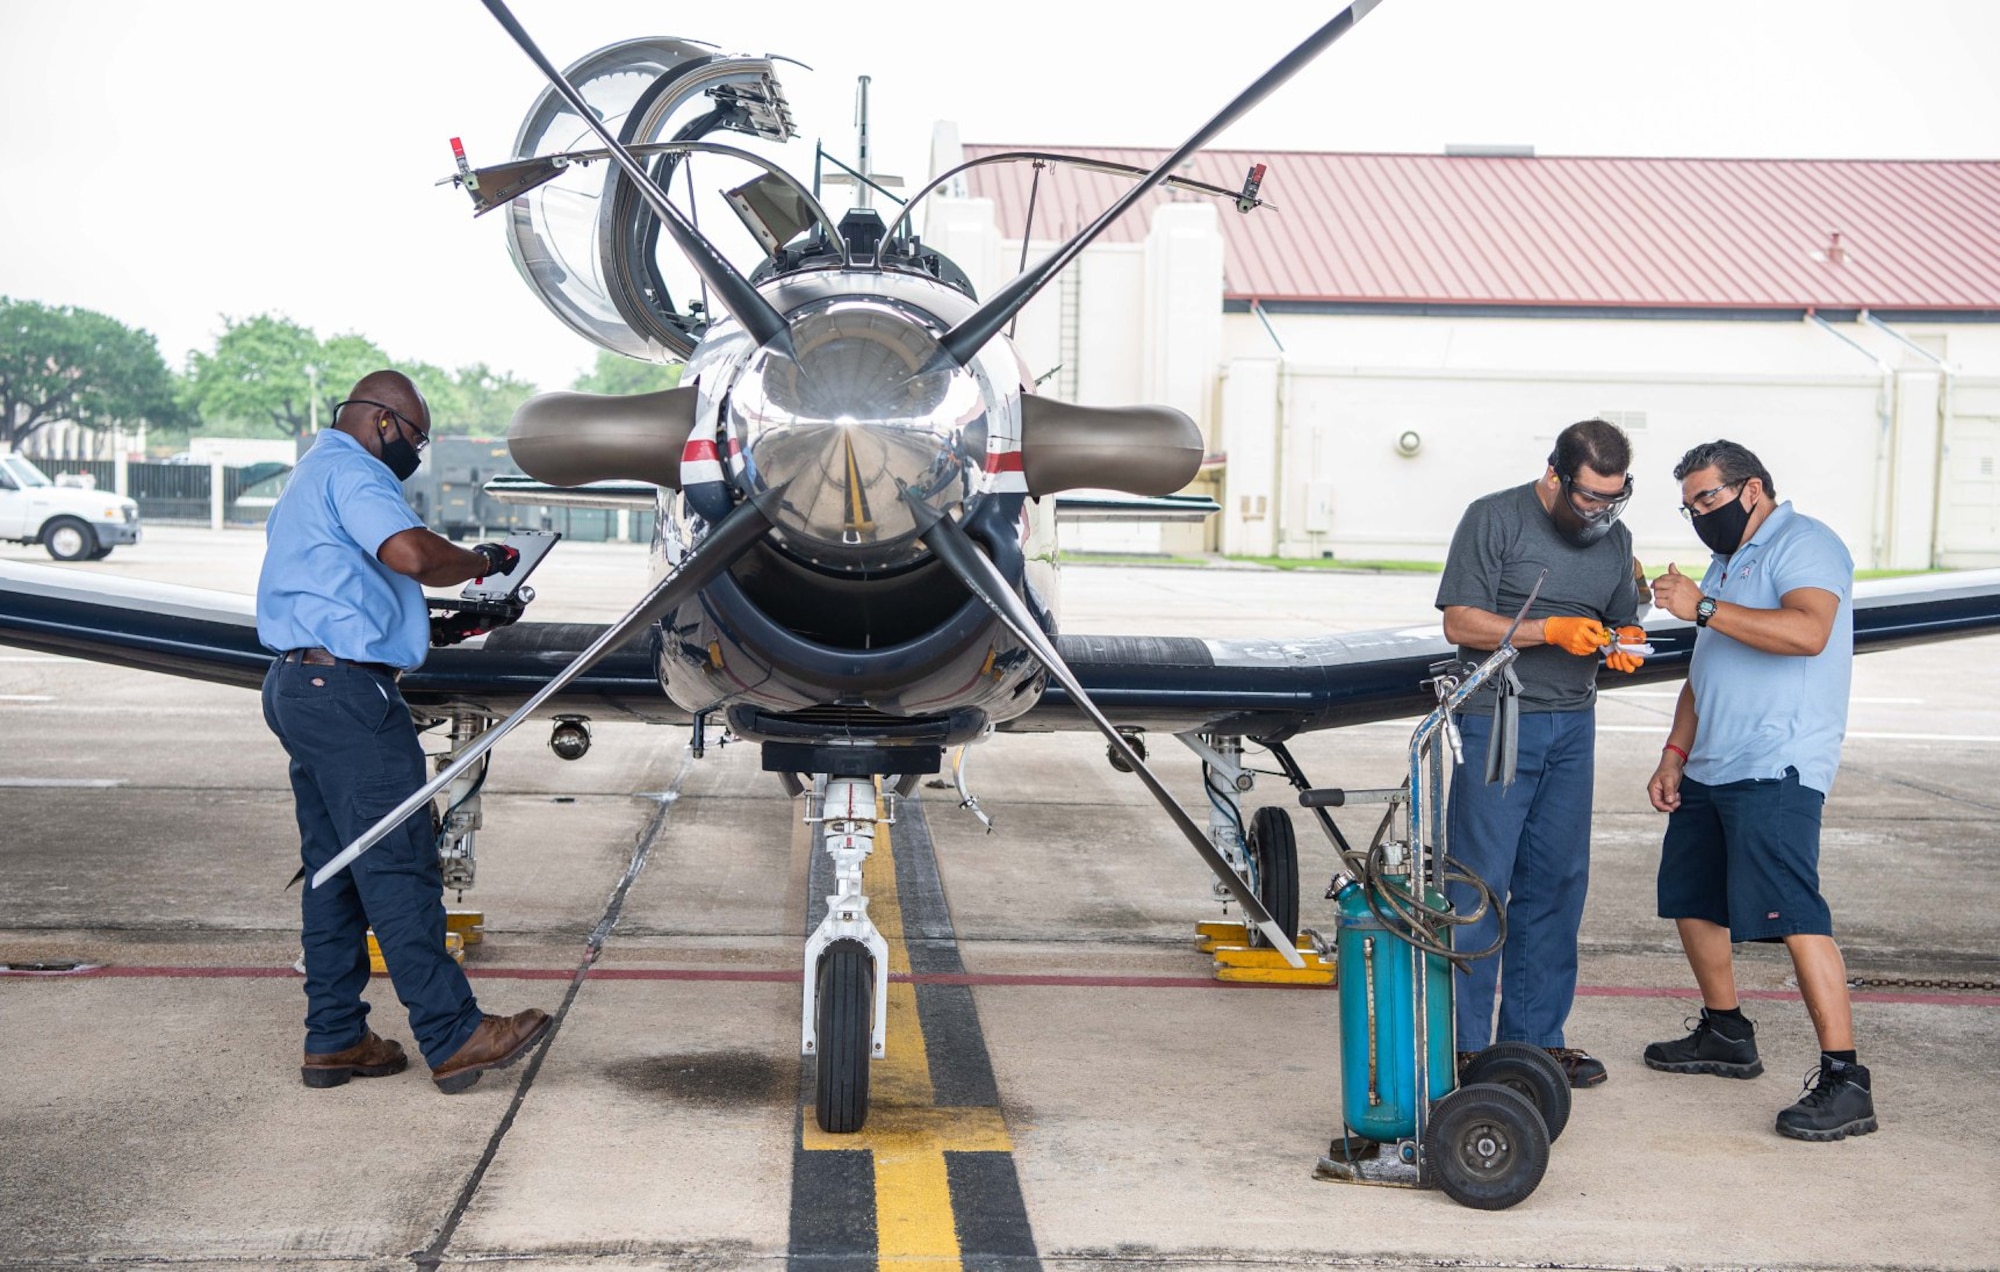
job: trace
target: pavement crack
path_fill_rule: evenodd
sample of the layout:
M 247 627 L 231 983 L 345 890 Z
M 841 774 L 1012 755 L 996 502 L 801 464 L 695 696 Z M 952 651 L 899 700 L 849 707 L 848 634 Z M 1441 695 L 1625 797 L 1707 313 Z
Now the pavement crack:
M 496 1126 L 480 1158 L 466 1180 L 431 1244 L 408 1255 L 413 1266 L 433 1272 L 443 1264 L 450 1244 L 535 1083 L 544 1062 L 564 1026 L 566 1018 L 619 917 L 632 884 L 637 880 L 676 803 L 695 762 L 691 752 L 683 752 L 681 767 L 665 790 L 651 795 L 657 802 L 656 811 L 638 838 L 625 871 L 608 900 L 605 911 L 586 940 L 586 947 L 546 1036 L 529 1061 L 503 1117 Z

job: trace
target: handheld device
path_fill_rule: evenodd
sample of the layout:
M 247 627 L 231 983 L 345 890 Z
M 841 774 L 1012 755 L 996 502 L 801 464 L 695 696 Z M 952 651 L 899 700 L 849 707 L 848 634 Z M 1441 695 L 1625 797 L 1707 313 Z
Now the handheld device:
M 508 621 L 516 620 L 534 598 L 534 589 L 525 585 L 528 578 L 562 536 L 559 531 L 516 531 L 502 541 L 520 554 L 509 574 L 485 576 L 468 583 L 455 601 L 433 601 L 433 607 L 459 612 L 501 617 Z

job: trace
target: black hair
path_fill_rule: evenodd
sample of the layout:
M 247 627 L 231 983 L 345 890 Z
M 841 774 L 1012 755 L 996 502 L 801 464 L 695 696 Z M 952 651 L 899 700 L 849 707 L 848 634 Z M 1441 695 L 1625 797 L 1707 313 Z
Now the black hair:
M 1572 424 L 1559 434 L 1547 462 L 1559 476 L 1573 480 L 1582 466 L 1587 465 L 1598 473 L 1608 476 L 1625 475 L 1630 469 L 1631 453 L 1629 440 L 1618 427 L 1602 419 L 1592 418 Z
M 1769 472 L 1755 454 L 1740 444 L 1719 438 L 1715 441 L 1700 444 L 1688 450 L 1672 471 L 1675 481 L 1684 480 L 1687 475 L 1712 466 L 1717 469 L 1723 485 L 1739 485 L 1753 478 L 1760 479 L 1766 494 L 1775 497 L 1777 492 Z

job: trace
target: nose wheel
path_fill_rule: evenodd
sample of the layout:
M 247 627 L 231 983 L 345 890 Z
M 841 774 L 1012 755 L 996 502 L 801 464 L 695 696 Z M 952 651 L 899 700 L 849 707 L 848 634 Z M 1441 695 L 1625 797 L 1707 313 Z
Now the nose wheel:
M 862 1129 L 869 1110 L 869 1084 L 875 971 L 868 948 L 853 940 L 836 940 L 829 945 L 819 961 L 816 979 L 816 1020 L 818 1040 L 816 1063 L 816 1116 L 820 1128 L 829 1133 L 850 1133 Z

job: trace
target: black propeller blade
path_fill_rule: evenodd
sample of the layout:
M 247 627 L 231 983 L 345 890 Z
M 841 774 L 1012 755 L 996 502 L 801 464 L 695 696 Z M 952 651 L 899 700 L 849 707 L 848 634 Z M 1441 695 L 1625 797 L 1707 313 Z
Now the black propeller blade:
M 1058 272 L 1137 201 L 1171 175 L 1191 155 L 1320 54 L 1374 8 L 1381 0 L 1354 0 L 1347 8 L 1327 22 L 1238 96 L 1089 225 L 1036 266 L 1015 277 L 940 339 L 942 349 L 958 366 L 965 366 Z
M 314 888 L 332 877 L 429 801 L 550 698 L 610 652 L 693 595 L 742 556 L 772 525 L 757 502 L 744 502 L 723 517 L 697 547 L 631 611 L 615 623 L 572 662 L 502 723 L 479 735 L 453 762 L 314 874 L 311 883 Z M 763 498 L 777 498 L 782 492 L 774 490 Z
M 729 312 L 760 345 L 776 343 L 789 351 L 789 332 L 783 317 L 680 211 L 672 206 L 666 194 L 575 89 L 539 49 L 501 0 L 482 0 L 487 8 L 561 95 L 608 148 L 615 162 L 666 226 L 677 245 Z
M 1295 969 L 1305 966 L 1299 952 L 1265 907 L 1182 808 L 1128 742 L 1093 703 L 1055 647 L 995 567 L 958 525 L 907 491 L 904 497 L 915 513 L 925 544 L 1036 656 L 1139 777 L 1175 825 L 1268 941 Z

